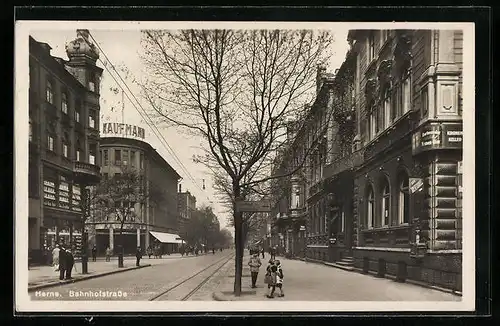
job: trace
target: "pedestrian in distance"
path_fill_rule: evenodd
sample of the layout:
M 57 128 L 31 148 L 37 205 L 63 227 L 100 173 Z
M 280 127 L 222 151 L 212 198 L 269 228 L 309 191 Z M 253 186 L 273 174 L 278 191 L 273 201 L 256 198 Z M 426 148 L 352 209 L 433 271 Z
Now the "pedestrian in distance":
M 271 247 L 270 250 L 271 260 L 275 260 L 276 258 L 276 247 L 274 246 L 275 247 Z
M 140 260 L 142 257 L 142 251 L 140 245 L 138 248 L 137 246 L 136 257 L 136 266 L 139 267 L 140 265 Z
M 265 257 L 265 251 L 263 246 L 261 251 L 262 255 L 262 259 L 266 258 Z
M 250 266 L 251 276 L 252 285 L 251 286 L 252 288 L 256 288 L 256 283 L 260 267 L 262 264 L 258 256 L 258 253 L 255 253 L 250 259 L 249 263 L 247 264 Z
M 276 287 L 280 290 L 280 294 L 279 297 L 284 297 L 283 284 L 283 279 L 284 275 L 283 274 L 283 270 L 281 264 L 279 260 L 275 260 L 274 264 L 277 268 L 276 275 Z
M 59 278 L 60 280 L 64 280 L 66 271 L 67 261 L 66 254 L 66 250 L 64 246 L 62 245 L 60 246 L 59 255 Z
M 55 248 L 52 251 L 52 264 L 55 269 L 56 272 L 59 271 L 59 254 L 60 248 L 59 250 L 59 245 L 56 244 Z
M 72 279 L 72 271 L 74 264 L 74 257 L 72 251 L 68 249 L 66 252 L 65 256 L 66 258 L 66 264 L 65 268 L 66 272 L 66 276 L 65 279 L 68 280 Z
M 94 261 L 96 261 L 97 252 L 97 248 L 95 244 L 92 248 L 92 261 L 96 262 Z

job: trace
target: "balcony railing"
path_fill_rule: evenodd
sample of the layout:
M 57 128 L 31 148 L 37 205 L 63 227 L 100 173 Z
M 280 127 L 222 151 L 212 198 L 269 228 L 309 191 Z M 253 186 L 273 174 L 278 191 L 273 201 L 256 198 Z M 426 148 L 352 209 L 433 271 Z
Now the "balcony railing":
M 99 182 L 101 178 L 100 171 L 100 166 L 84 162 L 75 161 L 73 164 L 73 171 L 78 182 L 83 183 L 94 184 Z

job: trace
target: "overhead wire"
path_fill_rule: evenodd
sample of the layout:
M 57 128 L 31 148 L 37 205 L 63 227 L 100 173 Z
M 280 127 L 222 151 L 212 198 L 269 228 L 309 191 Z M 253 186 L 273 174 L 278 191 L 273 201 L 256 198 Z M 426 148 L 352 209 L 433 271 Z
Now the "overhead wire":
M 182 162 L 168 143 L 165 138 L 158 129 L 149 115 L 123 78 L 99 44 L 92 34 L 89 31 L 89 35 L 94 43 L 98 48 L 121 81 L 139 106 L 141 108 L 142 112 L 138 109 L 136 104 L 132 100 L 127 92 L 126 92 L 110 70 L 109 69 L 107 64 L 100 58 L 99 59 L 105 68 L 111 76 L 118 86 L 125 94 L 135 109 L 140 115 L 144 120 L 146 124 L 150 127 L 154 134 L 163 146 L 164 146 L 168 153 L 172 155 L 174 159 L 179 165 L 183 171 L 198 189 L 203 192 L 203 190 L 198 184 L 194 178 Z M 207 195 L 207 201 L 212 202 L 208 197 Z

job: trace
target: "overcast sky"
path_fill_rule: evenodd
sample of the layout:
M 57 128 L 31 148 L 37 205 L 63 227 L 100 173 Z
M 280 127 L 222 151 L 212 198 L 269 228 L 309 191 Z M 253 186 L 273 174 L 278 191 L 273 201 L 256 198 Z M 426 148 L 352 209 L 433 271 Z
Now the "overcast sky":
M 125 95 L 124 108 L 124 122 L 130 124 L 141 126 L 146 130 L 146 142 L 150 143 L 182 177 L 181 183 L 183 191 L 188 190 L 197 197 L 197 206 L 206 205 L 211 205 L 217 214 L 222 228 L 226 227 L 228 217 L 221 205 L 217 203 L 217 198 L 212 185 L 212 177 L 204 166 L 193 163 L 192 157 L 196 150 L 191 146 L 199 146 L 201 140 L 187 137 L 174 128 L 167 128 L 159 129 L 173 151 L 196 182 L 193 182 L 168 149 L 153 132 Z M 141 32 L 137 30 L 115 31 L 89 30 L 111 63 L 116 66 L 125 66 L 129 69 L 131 74 L 138 77 L 145 72 L 139 56 Z M 120 88 L 105 68 L 103 75 L 100 104 L 101 114 L 101 130 L 103 122 L 121 122 L 122 118 L 121 90 L 117 95 L 110 88 Z M 48 43 L 52 48 L 51 55 L 67 59 L 65 45 L 76 37 L 76 28 L 71 30 L 31 30 L 30 35 L 40 42 Z M 344 60 L 348 47 L 347 40 L 347 29 L 335 28 L 335 43 L 334 54 L 330 61 L 328 69 L 332 73 Z M 149 112 L 146 101 L 141 101 L 139 89 L 132 83 L 127 83 L 129 87 L 145 109 Z M 205 182 L 206 189 L 202 190 L 203 179 Z M 98 62 L 99 67 L 104 68 L 102 62 Z M 100 59 L 106 60 L 101 52 Z

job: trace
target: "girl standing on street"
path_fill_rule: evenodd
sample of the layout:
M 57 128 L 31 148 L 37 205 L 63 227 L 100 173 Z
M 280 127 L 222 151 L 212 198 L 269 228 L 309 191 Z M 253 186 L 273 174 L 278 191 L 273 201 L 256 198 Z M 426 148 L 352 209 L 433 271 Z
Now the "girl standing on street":
M 279 260 L 277 260 L 276 259 L 275 264 L 277 268 L 276 277 L 276 286 L 279 290 L 280 288 L 280 293 L 279 297 L 284 297 L 283 284 L 283 272 L 282 267 Z
M 262 264 L 258 256 L 258 253 L 255 253 L 251 258 L 248 264 L 250 267 L 252 283 L 252 288 L 256 288 L 256 283 L 258 275 L 259 269 Z
M 275 265 L 274 264 L 272 260 L 270 260 L 270 265 L 268 265 L 267 270 L 266 277 L 266 281 L 268 285 L 268 291 L 267 298 L 274 298 L 274 293 L 276 288 L 277 274 L 277 266 Z

